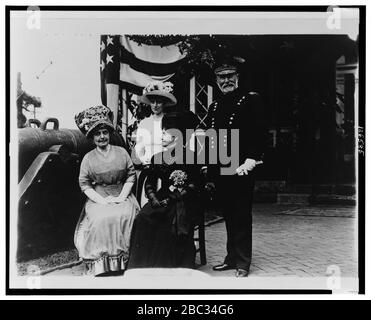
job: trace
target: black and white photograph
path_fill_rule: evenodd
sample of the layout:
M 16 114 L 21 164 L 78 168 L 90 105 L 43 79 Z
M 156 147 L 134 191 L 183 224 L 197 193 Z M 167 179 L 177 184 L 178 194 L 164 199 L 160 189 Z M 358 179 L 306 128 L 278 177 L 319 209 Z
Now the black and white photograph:
M 243 7 L 195 8 L 66 7 L 14 7 L 8 7 L 8 96 L 9 161 L 8 254 L 9 290 L 67 289 L 71 290 L 110 289 L 124 292 L 154 290 L 223 291 L 276 290 L 313 290 L 357 295 L 364 290 L 364 206 L 365 111 L 364 88 L 365 6 L 282 7 L 258 8 Z

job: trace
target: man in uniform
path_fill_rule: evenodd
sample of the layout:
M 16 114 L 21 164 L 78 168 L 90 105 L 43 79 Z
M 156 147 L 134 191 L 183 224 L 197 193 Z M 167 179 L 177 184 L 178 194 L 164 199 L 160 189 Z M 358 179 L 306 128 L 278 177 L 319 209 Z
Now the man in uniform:
M 222 264 L 212 267 L 216 271 L 222 271 L 230 269 L 236 269 L 236 277 L 248 277 L 251 262 L 252 248 L 252 206 L 255 177 L 254 167 L 261 163 L 266 140 L 266 133 L 265 120 L 263 114 L 263 106 L 259 95 L 254 92 L 247 92 L 239 87 L 238 61 L 231 57 L 218 62 L 214 70 L 217 85 L 222 93 L 221 97 L 212 103 L 209 107 L 207 116 L 205 121 L 207 129 L 216 129 L 219 133 L 221 129 L 227 129 L 228 134 L 218 135 L 218 142 L 211 141 L 210 148 L 220 148 L 227 147 L 228 153 L 233 149 L 232 142 L 233 136 L 230 129 L 237 129 L 239 138 L 238 145 L 238 151 L 230 157 L 239 157 L 236 168 L 232 168 L 234 174 L 225 175 L 220 169 L 221 165 L 215 166 L 209 166 L 207 175 L 210 181 L 214 181 L 216 185 L 216 197 L 225 219 L 227 234 L 227 254 Z

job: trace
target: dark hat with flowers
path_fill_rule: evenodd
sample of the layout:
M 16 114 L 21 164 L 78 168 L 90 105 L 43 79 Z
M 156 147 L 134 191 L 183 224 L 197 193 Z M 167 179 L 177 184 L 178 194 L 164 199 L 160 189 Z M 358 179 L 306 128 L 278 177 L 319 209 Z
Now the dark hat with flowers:
M 104 126 L 111 130 L 115 130 L 112 122 L 113 118 L 113 114 L 111 110 L 107 107 L 102 105 L 97 105 L 99 106 L 94 106 L 87 109 L 75 115 L 75 120 L 76 124 L 80 130 L 86 137 L 90 137 L 92 133 L 95 129 L 99 127 Z

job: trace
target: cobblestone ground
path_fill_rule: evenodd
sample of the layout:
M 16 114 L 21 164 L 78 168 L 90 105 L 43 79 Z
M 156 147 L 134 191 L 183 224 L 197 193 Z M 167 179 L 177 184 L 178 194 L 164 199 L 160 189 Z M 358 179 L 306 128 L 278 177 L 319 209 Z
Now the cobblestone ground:
M 357 251 L 356 232 L 357 228 L 354 207 L 319 206 L 313 207 L 308 206 L 304 207 L 266 204 L 255 204 L 253 211 L 253 255 L 249 278 L 254 277 L 296 276 L 303 277 L 326 277 L 327 268 L 333 264 L 340 268 L 341 276 L 348 277 L 357 277 Z M 225 254 L 226 235 L 224 221 L 206 227 L 207 264 L 197 269 L 213 276 L 234 277 L 234 269 L 222 272 L 216 272 L 212 270 L 212 266 L 222 262 Z M 71 268 L 52 272 L 47 275 L 82 275 L 81 265 Z

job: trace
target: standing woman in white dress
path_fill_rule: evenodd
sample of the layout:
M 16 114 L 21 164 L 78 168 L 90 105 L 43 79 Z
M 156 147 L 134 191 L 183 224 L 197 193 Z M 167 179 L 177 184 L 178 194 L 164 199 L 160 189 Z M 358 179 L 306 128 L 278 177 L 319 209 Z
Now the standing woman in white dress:
M 155 81 L 148 84 L 144 89 L 141 98 L 143 103 L 150 105 L 152 113 L 150 117 L 143 119 L 138 125 L 136 136 L 136 140 L 137 142 L 135 148 L 137 158 L 139 158 L 142 164 L 146 165 L 150 164 L 150 161 L 153 155 L 163 151 L 162 140 L 162 119 L 164 115 L 164 109 L 168 107 L 173 106 L 178 102 L 173 94 L 173 84 L 170 82 Z
M 76 124 L 86 137 L 94 141 L 96 148 L 86 154 L 81 163 L 79 179 L 80 187 L 87 197 L 86 202 L 76 227 L 74 241 L 79 253 L 79 257 L 83 259 L 88 274 L 99 275 L 115 272 L 121 272 L 125 270 L 128 259 L 130 238 L 134 220 L 139 210 L 139 206 L 136 199 L 131 191 L 136 178 L 134 167 L 129 155 L 124 148 L 110 144 L 110 136 L 114 129 L 112 122 L 112 113 L 110 109 L 104 106 L 96 106 L 83 111 L 75 116 Z

